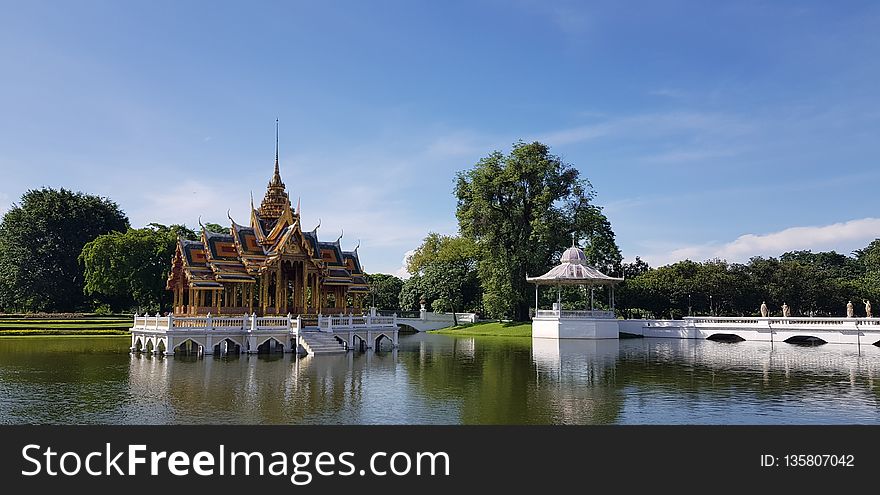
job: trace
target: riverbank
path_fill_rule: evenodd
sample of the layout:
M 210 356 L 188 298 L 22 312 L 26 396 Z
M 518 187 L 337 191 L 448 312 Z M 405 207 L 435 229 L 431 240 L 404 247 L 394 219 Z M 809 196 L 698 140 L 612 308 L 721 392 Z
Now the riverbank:
M 0 315 L 0 336 L 33 336 L 56 335 L 128 335 L 132 322 L 130 317 L 123 315 L 20 315 Z
M 485 322 L 479 323 L 462 325 L 428 332 L 433 333 L 457 336 L 488 336 L 511 337 L 531 337 L 532 333 L 532 327 L 530 322 Z

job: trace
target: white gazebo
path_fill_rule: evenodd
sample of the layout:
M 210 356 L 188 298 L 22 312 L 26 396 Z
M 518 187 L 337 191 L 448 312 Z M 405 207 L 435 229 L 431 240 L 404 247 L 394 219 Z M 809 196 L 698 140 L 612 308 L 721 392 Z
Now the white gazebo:
M 535 284 L 535 311 L 532 334 L 534 338 L 581 338 L 585 339 L 618 338 L 619 330 L 614 310 L 614 285 L 624 280 L 606 275 L 587 263 L 585 252 L 574 245 L 565 250 L 560 259 L 560 264 L 541 276 L 525 278 L 529 282 Z M 561 289 L 562 285 L 575 285 L 589 287 L 590 293 L 589 307 L 582 310 L 573 310 L 563 311 L 561 303 Z M 543 285 L 557 286 L 557 301 L 551 310 L 541 310 L 538 305 L 539 288 Z M 594 290 L 596 286 L 610 286 L 610 302 L 611 310 L 596 310 L 594 303 Z

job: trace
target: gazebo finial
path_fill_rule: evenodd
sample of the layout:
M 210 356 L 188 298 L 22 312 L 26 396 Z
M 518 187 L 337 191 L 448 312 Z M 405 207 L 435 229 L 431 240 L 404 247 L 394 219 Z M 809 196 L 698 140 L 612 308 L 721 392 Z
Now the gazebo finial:
M 572 247 L 576 247 L 576 233 L 574 232 L 572 232 Z

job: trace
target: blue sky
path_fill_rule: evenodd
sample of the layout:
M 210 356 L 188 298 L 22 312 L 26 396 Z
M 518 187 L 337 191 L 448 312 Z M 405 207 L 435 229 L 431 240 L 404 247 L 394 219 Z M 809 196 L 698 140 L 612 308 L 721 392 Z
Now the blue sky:
M 455 233 L 453 177 L 493 150 L 507 151 L 515 140 L 542 140 L 591 180 L 628 260 L 639 254 L 654 266 L 684 258 L 703 259 L 719 256 L 735 261 L 797 249 L 852 251 L 880 235 L 880 97 L 880 4 L 874 2 L 595 2 L 474 0 L 465 2 L 0 2 L 0 213 L 27 189 L 44 186 L 67 187 L 116 199 L 137 228 L 149 222 L 196 224 L 198 219 L 225 224 L 227 208 L 239 223 L 246 223 L 251 190 L 259 202 L 273 167 L 275 117 L 280 119 L 282 176 L 294 201 L 301 196 L 305 228 L 321 223 L 319 236 L 333 241 L 345 228 L 344 248 L 361 241 L 361 258 L 367 271 L 394 273 L 427 232 Z

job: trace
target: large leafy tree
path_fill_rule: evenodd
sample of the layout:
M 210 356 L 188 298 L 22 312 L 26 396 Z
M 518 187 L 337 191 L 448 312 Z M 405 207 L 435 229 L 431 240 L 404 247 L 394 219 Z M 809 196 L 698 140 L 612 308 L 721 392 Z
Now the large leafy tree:
M 475 242 L 480 251 L 478 272 L 484 293 L 483 301 L 485 309 L 493 316 L 525 320 L 528 316 L 529 288 L 524 280 L 527 274 L 539 274 L 550 268 L 563 249 L 571 245 L 572 237 L 586 242 L 585 251 L 590 262 L 611 275 L 619 273 L 622 258 L 609 222 L 599 207 L 593 204 L 594 192 L 589 182 L 581 177 L 578 170 L 551 153 L 548 146 L 538 142 L 529 143 L 517 142 L 508 155 L 497 151 L 483 158 L 472 169 L 458 174 L 454 191 L 458 200 L 457 215 L 461 235 Z
M 475 311 L 479 310 L 481 295 L 480 282 L 477 275 L 479 249 L 471 239 L 459 236 L 448 236 L 430 232 L 421 244 L 407 260 L 407 270 L 418 281 L 421 292 L 419 296 L 424 298 L 433 311 L 458 312 L 465 310 Z
M 128 220 L 117 204 L 109 199 L 64 189 L 43 188 L 38 190 L 30 190 L 4 215 L 0 228 L 0 307 L 6 311 L 45 312 L 74 311 L 84 309 L 83 271 L 77 260 L 84 245 L 102 234 L 126 231 L 129 226 Z
M 863 274 L 861 278 L 857 283 L 861 292 L 866 298 L 876 302 L 880 300 L 880 239 L 875 239 L 865 249 L 857 250 L 854 254 L 856 259 L 861 266 L 861 270 Z
M 379 309 L 392 310 L 399 309 L 399 295 L 404 283 L 401 279 L 393 275 L 377 273 L 378 274 L 366 274 L 367 281 L 370 286 L 371 293 L 369 302 Z
M 158 224 L 150 224 L 147 228 L 109 233 L 98 237 L 85 245 L 80 256 L 80 261 L 84 268 L 86 294 L 95 298 L 97 302 L 110 305 L 113 310 L 134 308 L 147 311 L 158 311 L 170 300 L 170 293 L 164 289 L 178 237 L 193 238 L 195 233 L 183 226 L 175 225 L 168 227 Z

